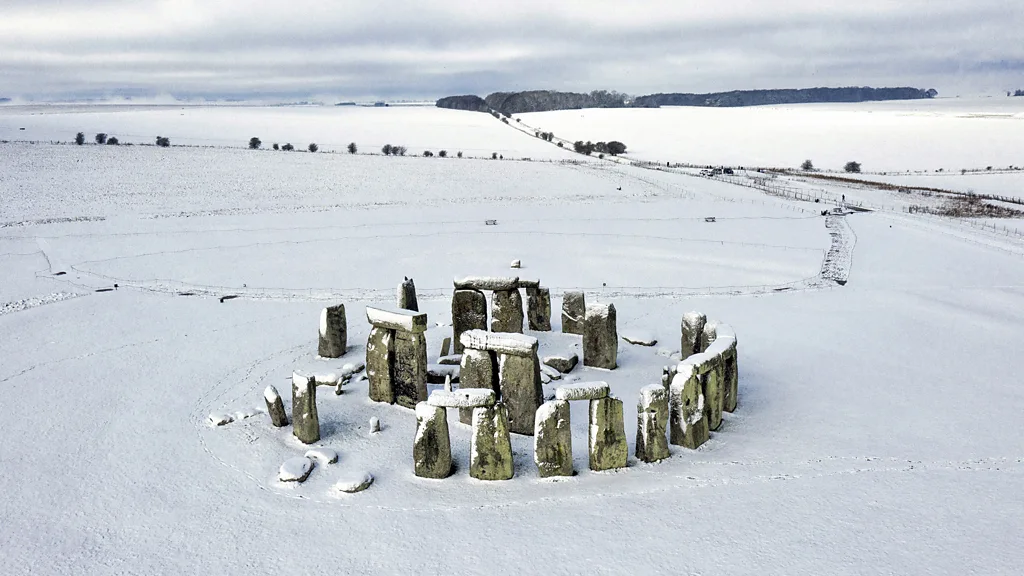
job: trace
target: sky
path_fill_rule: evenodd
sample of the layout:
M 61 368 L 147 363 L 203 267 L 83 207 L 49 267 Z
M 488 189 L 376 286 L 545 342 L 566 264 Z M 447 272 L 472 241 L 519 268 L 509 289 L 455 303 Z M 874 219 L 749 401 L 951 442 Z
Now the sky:
M 606 89 L 633 94 L 827 86 L 910 86 L 937 89 L 941 96 L 1000 92 L 1024 87 L 1024 5 L 1018 0 L 807 1 L 607 0 L 521 0 L 499 4 L 476 0 L 351 2 L 316 0 L 0 0 L 0 96 L 41 100 L 116 97 L 238 98 L 255 100 L 300 99 L 433 99 L 448 95 L 536 89 L 583 91 Z

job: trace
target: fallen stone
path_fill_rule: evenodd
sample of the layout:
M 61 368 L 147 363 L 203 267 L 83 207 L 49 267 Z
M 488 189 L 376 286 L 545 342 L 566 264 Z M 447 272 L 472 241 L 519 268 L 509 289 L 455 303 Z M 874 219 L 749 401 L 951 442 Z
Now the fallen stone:
M 208 416 L 208 421 L 211 425 L 216 426 L 222 426 L 230 423 L 234 421 L 234 416 L 230 414 L 222 412 L 218 412 L 212 413 Z
M 582 335 L 586 311 L 585 296 L 583 292 L 571 291 L 563 294 L 562 314 L 561 318 L 562 322 L 562 332 L 572 334 Z
M 545 356 L 542 363 L 564 374 L 571 372 L 578 363 L 578 355 L 574 353 L 568 356 Z
M 356 493 L 366 489 L 374 482 L 374 477 L 369 472 L 362 471 L 345 474 L 341 476 L 334 486 L 334 490 L 346 493 Z
M 338 455 L 336 451 L 329 448 L 319 447 L 307 451 L 304 456 L 311 460 L 319 462 L 322 464 L 335 464 L 338 460 Z
M 497 404 L 492 407 L 478 407 L 473 410 L 470 468 L 470 476 L 480 480 L 507 480 L 513 477 L 513 465 L 509 429 L 509 422 L 504 404 Z
M 565 476 L 570 476 L 574 475 L 572 450 L 569 402 L 562 400 L 547 401 L 538 408 L 535 419 L 534 444 L 534 459 L 538 469 L 540 477 Z
M 461 335 L 465 332 L 471 330 L 487 330 L 487 301 L 484 293 L 476 290 L 455 290 L 452 300 L 453 340 L 454 345 L 453 352 L 460 355 L 465 348 L 461 341 Z
M 473 409 L 479 407 L 487 407 L 496 404 L 496 395 L 493 390 L 481 388 L 470 388 L 453 391 L 434 390 L 430 395 L 427 402 L 431 406 L 445 408 L 464 408 Z
M 413 409 L 418 402 L 425 401 L 427 397 L 427 358 L 425 334 L 396 331 L 394 339 L 393 374 L 392 388 L 394 392 L 395 403 L 404 407 Z
M 342 378 L 347 378 L 365 369 L 365 364 L 362 362 L 351 362 L 343 365 L 341 369 L 341 374 Z
M 562 377 L 562 373 L 555 369 L 545 364 L 541 364 L 540 367 L 542 373 L 542 377 L 547 377 L 549 381 L 552 380 L 560 380 Z
M 518 289 L 512 290 L 495 290 L 492 294 L 491 321 L 491 331 L 495 333 L 522 333 L 524 317 L 522 297 Z
M 452 464 L 449 432 L 445 408 L 432 407 L 425 402 L 421 402 L 416 405 L 415 410 L 417 422 L 417 428 L 413 446 L 414 468 L 415 475 L 419 477 L 440 479 L 450 476 Z
M 583 400 L 592 400 L 606 398 L 610 395 L 610 388 L 607 382 L 600 381 L 598 382 L 585 382 L 569 384 L 563 384 L 556 389 L 556 399 L 568 401 Z
M 366 315 L 369 323 L 378 328 L 385 328 L 398 331 L 414 333 L 421 333 L 426 331 L 427 327 L 427 315 L 424 313 L 420 313 L 407 310 L 387 310 L 368 306 L 366 309 Z
M 293 433 L 298 440 L 306 444 L 311 444 L 320 441 L 320 430 L 316 400 L 316 382 L 313 376 L 308 375 L 295 371 L 292 378 L 292 411 Z
M 674 376 L 670 389 L 670 441 L 673 445 L 677 445 L 692 449 L 696 449 L 709 439 L 709 434 L 704 409 L 704 397 L 702 393 L 698 375 L 692 368 L 688 371 L 681 372 Z
M 535 353 L 532 357 L 502 354 L 498 357 L 500 397 L 508 412 L 509 429 L 514 433 L 525 435 L 532 435 L 534 430 L 534 422 L 536 410 L 543 402 L 543 392 L 538 359 Z
M 302 483 L 307 479 L 313 468 L 313 464 L 311 460 L 305 457 L 295 457 L 287 460 L 279 467 L 279 480 L 283 482 L 293 482 Z
M 455 381 L 459 380 L 460 372 L 460 366 L 454 365 L 428 364 L 427 369 L 427 383 L 434 384 L 443 383 L 448 379 Z
M 465 348 L 490 351 L 503 354 L 528 357 L 536 356 L 539 342 L 535 337 L 520 334 L 487 332 L 483 330 L 472 330 L 463 333 L 460 339 Z
M 373 327 L 370 331 L 366 347 L 366 372 L 369 382 L 369 396 L 372 401 L 393 404 L 395 400 L 393 385 L 392 367 L 394 358 L 394 343 L 395 331 L 390 329 Z
M 459 389 L 482 389 L 491 390 L 497 395 L 500 389 L 498 385 L 498 377 L 497 358 L 493 353 L 483 350 L 469 348 L 464 351 L 460 368 L 460 382 Z M 472 421 L 472 409 L 460 409 L 460 422 L 469 425 Z
M 648 347 L 652 347 L 656 345 L 658 341 L 652 334 L 642 333 L 631 333 L 623 336 L 622 339 L 631 344 Z
M 489 290 L 494 291 L 515 290 L 519 288 L 519 277 L 484 277 L 471 276 L 467 277 L 454 279 L 454 287 L 458 290 Z
M 586 307 L 583 342 L 584 365 L 586 366 L 611 370 L 617 368 L 617 352 L 618 340 L 616 324 L 616 311 L 613 304 L 591 304 Z
M 641 388 L 638 404 L 638 418 L 635 454 L 639 460 L 650 463 L 662 460 L 670 456 L 666 434 L 666 430 L 669 418 L 669 409 L 668 394 L 664 387 L 659 384 L 654 384 Z
M 341 382 L 342 378 L 338 373 L 314 373 L 312 375 L 318 386 L 336 386 Z
M 707 320 L 705 315 L 699 312 L 693 311 L 683 315 L 681 323 L 681 348 L 680 357 L 684 360 L 690 356 L 701 351 L 700 346 L 701 334 L 702 334 Z
M 347 324 L 345 308 L 343 304 L 339 305 L 325 308 L 321 311 L 319 330 L 318 356 L 325 358 L 339 358 L 347 352 Z
M 418 311 L 418 305 L 416 291 L 414 282 L 411 278 L 406 278 L 397 288 L 397 308 L 413 311 Z
M 527 311 L 528 323 L 530 330 L 539 331 L 551 331 L 551 324 L 550 319 L 551 313 L 550 292 L 548 288 L 535 288 L 529 287 L 526 289 L 527 295 Z
M 521 260 L 517 259 L 511 262 L 510 267 L 514 269 L 517 269 L 521 267 Z
M 288 419 L 284 408 L 282 399 L 274 386 L 268 386 L 264 392 L 264 396 L 269 416 L 274 427 L 283 427 L 288 425 Z
M 604 398 L 590 401 L 590 410 L 588 442 L 589 446 L 589 462 L 591 470 L 598 471 L 627 467 L 628 446 L 624 431 L 623 408 L 623 402 L 613 398 Z

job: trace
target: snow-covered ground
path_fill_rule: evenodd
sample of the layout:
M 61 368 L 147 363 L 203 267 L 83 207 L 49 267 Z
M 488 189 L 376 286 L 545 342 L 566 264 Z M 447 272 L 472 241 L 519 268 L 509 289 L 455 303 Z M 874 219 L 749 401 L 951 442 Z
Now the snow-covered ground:
M 579 164 L 281 153 L 228 149 L 0 144 L 0 415 L 1 548 L 14 573 L 223 573 L 724 574 L 1018 573 L 1024 557 L 1019 541 L 1024 473 L 1024 395 L 1016 382 L 1024 363 L 1012 346 L 1024 337 L 1024 244 L 938 219 L 891 210 L 822 218 L 826 204 L 798 201 L 722 181 L 596 162 Z M 262 414 L 266 386 L 276 386 L 289 410 L 291 372 L 339 373 L 365 355 L 365 305 L 393 306 L 394 288 L 406 275 L 414 278 L 428 319 L 428 359 L 434 363 L 449 329 L 452 277 L 506 273 L 513 258 L 553 291 L 553 333 L 539 333 L 541 355 L 581 353 L 580 337 L 560 334 L 561 294 L 574 288 L 617 306 L 619 334 L 658 339 L 652 348 L 620 342 L 617 371 L 578 368 L 544 392 L 563 382 L 605 381 L 626 405 L 625 423 L 632 455 L 639 389 L 656 382 L 678 346 L 680 317 L 694 308 L 734 326 L 739 340 L 739 407 L 697 452 L 673 447 L 669 460 L 602 474 L 587 470 L 585 404 L 573 403 L 572 422 L 576 477 L 541 481 L 532 462 L 532 438 L 513 436 L 515 479 L 487 484 L 468 477 L 469 429 L 449 413 L 456 473 L 444 481 L 418 479 L 412 473 L 413 412 L 368 401 L 365 380 L 317 390 L 323 448 L 337 452 L 336 464 L 314 455 L 305 483 L 280 482 L 281 465 L 309 450 Z M 321 307 L 340 301 L 348 310 L 349 353 L 339 360 L 317 360 L 316 335 Z M 517 133 L 485 114 L 452 116 L 486 121 L 487 140 L 506 138 L 511 150 L 550 145 Z M 229 414 L 234 421 L 213 427 L 210 414 Z M 392 139 L 410 143 L 418 127 Z

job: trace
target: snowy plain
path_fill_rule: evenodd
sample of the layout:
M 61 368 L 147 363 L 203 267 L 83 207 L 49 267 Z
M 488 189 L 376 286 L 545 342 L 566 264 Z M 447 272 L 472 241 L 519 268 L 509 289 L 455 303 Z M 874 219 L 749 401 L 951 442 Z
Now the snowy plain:
M 818 212 L 831 206 L 776 197 L 732 183 L 588 160 L 580 163 L 293 153 L 220 148 L 111 147 L 0 143 L 0 344 L 0 423 L 7 440 L 0 444 L 0 546 L 13 573 L 63 574 L 300 573 L 801 574 L 1020 573 L 1024 467 L 1024 393 L 1016 383 L 1024 362 L 1012 349 L 1024 336 L 1024 244 L 925 216 L 882 210 L 826 220 Z M 324 448 L 338 453 L 336 464 L 316 463 L 304 484 L 278 482 L 281 464 L 309 450 L 261 414 L 212 427 L 210 414 L 246 415 L 263 406 L 265 387 L 275 385 L 289 408 L 291 371 L 339 372 L 365 355 L 365 305 L 393 307 L 394 289 L 404 276 L 414 277 L 428 321 L 428 356 L 433 363 L 450 328 L 451 278 L 473 274 L 508 274 L 512 258 L 553 290 L 553 333 L 539 333 L 541 355 L 582 353 L 580 337 L 560 334 L 561 293 L 582 288 L 590 301 L 611 301 L 618 310 L 619 334 L 642 333 L 660 340 L 651 348 L 620 342 L 617 371 L 579 368 L 544 388 L 552 396 L 558 383 L 604 381 L 626 405 L 626 430 L 633 453 L 638 391 L 657 381 L 678 345 L 680 316 L 696 309 L 735 328 L 739 344 L 739 407 L 697 452 L 673 447 L 671 459 L 604 474 L 587 470 L 585 403 L 571 408 L 576 477 L 541 481 L 532 462 L 532 438 L 513 435 L 516 478 L 489 484 L 468 477 L 469 429 L 449 413 L 455 474 L 442 482 L 419 479 L 412 474 L 413 412 L 368 401 L 365 380 L 317 390 Z M 422 141 L 451 150 L 504 146 L 518 155 L 569 154 L 514 131 L 483 114 L 443 112 L 456 129 L 434 128 L 435 110 L 410 123 L 405 109 L 386 109 L 377 135 L 368 119 L 366 141 Z M 348 309 L 349 353 L 334 361 L 315 357 L 320 308 L 339 301 Z M 48 119 L 55 140 L 87 128 L 74 112 Z M 150 132 L 172 134 L 144 111 L 116 112 Z M 846 286 L 821 279 L 830 262 L 844 268 Z M 363 493 L 338 491 L 368 473 L 375 479 Z M 15 127 L 29 120 L 0 108 L 0 126 Z M 230 125 L 237 110 L 203 110 L 204 115 Z M 266 122 L 291 123 L 269 107 Z

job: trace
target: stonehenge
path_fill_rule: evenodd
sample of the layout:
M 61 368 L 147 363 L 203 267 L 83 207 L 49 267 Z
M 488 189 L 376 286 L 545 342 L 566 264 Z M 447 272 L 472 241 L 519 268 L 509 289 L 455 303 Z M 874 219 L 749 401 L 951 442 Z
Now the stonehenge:
M 583 335 L 583 324 L 586 310 L 585 297 L 583 292 L 573 291 L 564 293 L 563 297 L 562 314 L 562 333 Z
M 611 370 L 617 368 L 617 354 L 618 340 L 616 322 L 616 311 L 613 304 L 587 304 L 583 325 L 583 345 L 584 365 L 599 368 Z
M 316 400 L 316 381 L 314 377 L 300 372 L 294 372 L 292 378 L 292 411 L 293 433 L 298 440 L 305 444 L 311 444 L 320 441 L 320 430 Z
M 318 356 L 325 358 L 340 358 L 347 352 L 347 322 L 344 304 L 340 304 L 335 306 L 324 308 L 321 313 L 319 327 L 319 333 Z
M 367 375 L 369 379 L 369 395 L 372 400 L 378 402 L 395 403 L 413 410 L 418 403 L 427 399 L 427 358 L 425 333 L 427 325 L 426 313 L 417 313 L 405 310 L 388 310 L 366 307 L 367 319 L 372 326 L 367 342 L 366 355 Z
M 413 279 L 406 277 L 404 281 L 397 288 L 397 308 L 413 311 L 418 311 L 418 306 L 415 285 Z
M 543 402 L 543 395 L 537 351 L 538 343 L 536 338 L 519 334 L 486 332 L 481 330 L 472 330 L 462 333 L 460 340 L 464 347 L 462 373 L 460 377 L 460 388 L 494 388 L 497 380 L 497 391 L 508 412 L 509 427 L 512 432 L 525 435 L 532 435 L 534 430 L 534 417 L 536 410 Z

